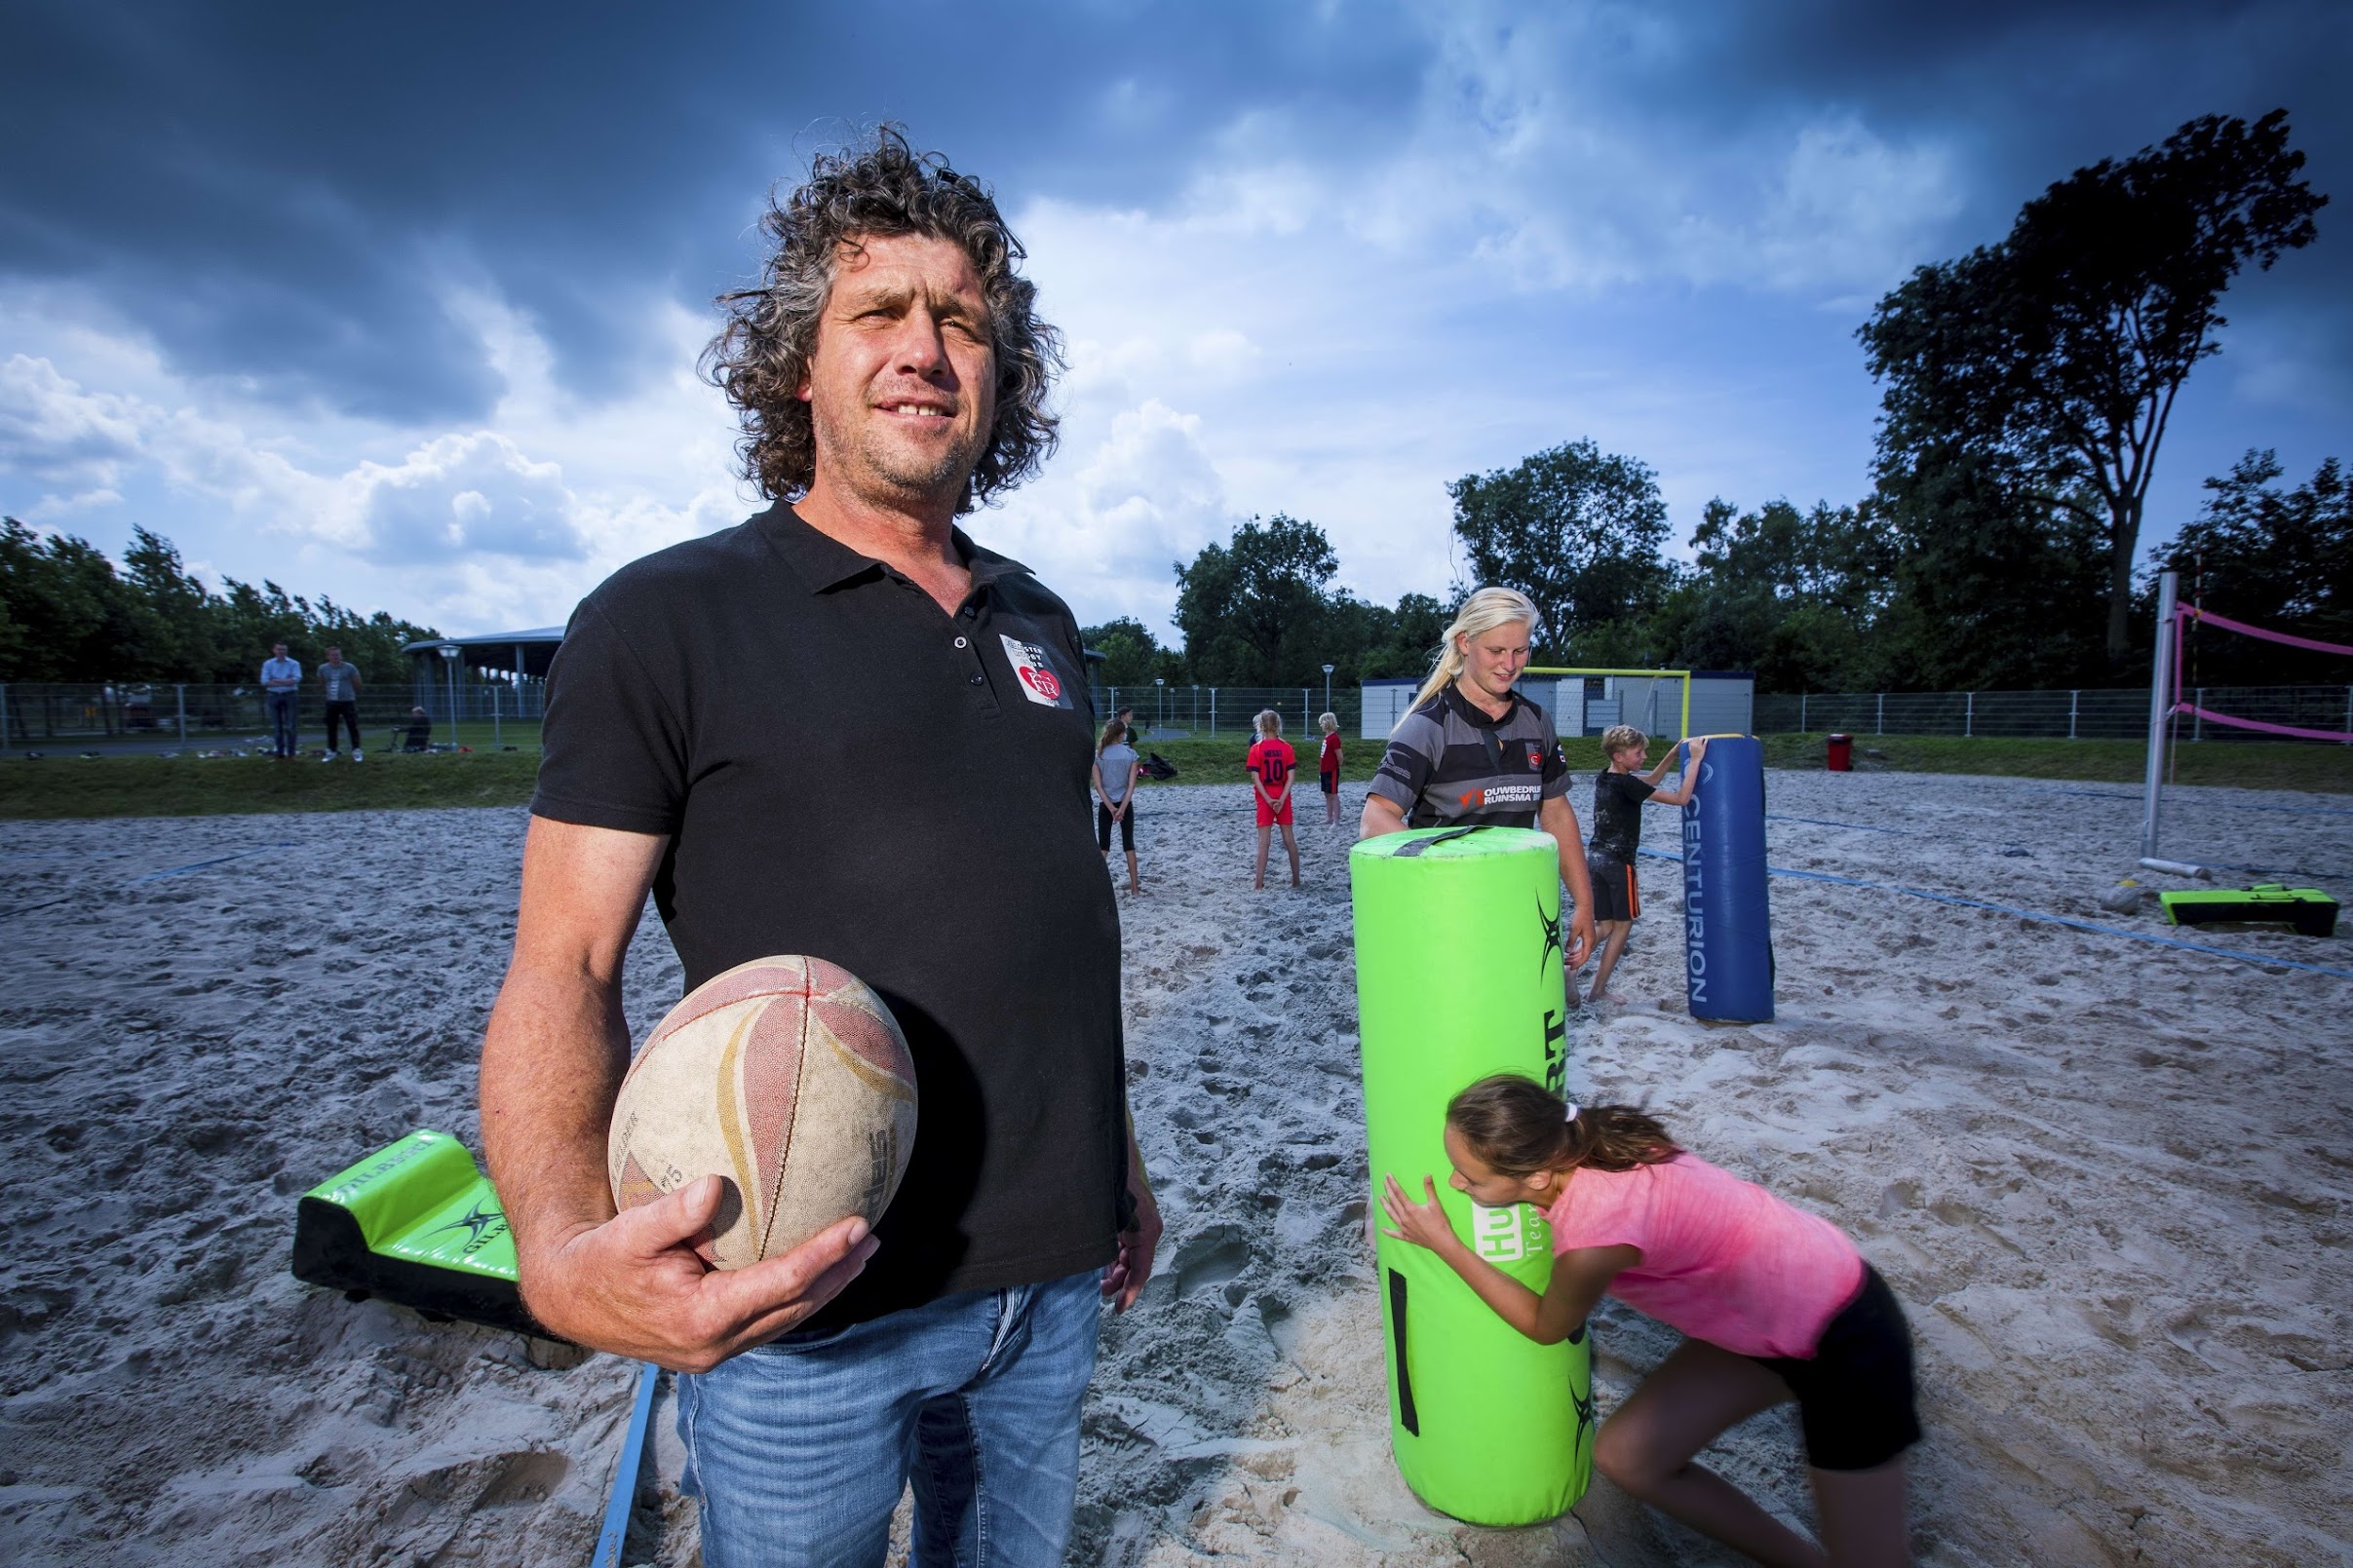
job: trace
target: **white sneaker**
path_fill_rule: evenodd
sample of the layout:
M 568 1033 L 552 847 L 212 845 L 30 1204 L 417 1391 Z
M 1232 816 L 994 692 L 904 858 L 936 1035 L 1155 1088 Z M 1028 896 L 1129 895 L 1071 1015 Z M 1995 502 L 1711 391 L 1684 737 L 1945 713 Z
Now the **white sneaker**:
M 355 747 L 353 758 L 354 763 L 364 762 L 364 752 Z
M 321 759 L 323 763 L 330 763 L 339 758 L 339 752 L 331 751 L 322 755 Z

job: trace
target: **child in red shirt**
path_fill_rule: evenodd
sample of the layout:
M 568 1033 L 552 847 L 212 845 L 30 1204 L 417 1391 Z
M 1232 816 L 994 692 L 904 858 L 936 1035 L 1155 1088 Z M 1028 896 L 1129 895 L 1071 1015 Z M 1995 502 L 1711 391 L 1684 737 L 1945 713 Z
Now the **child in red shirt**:
M 1249 750 L 1246 768 L 1252 779 L 1256 817 L 1257 842 L 1254 889 L 1263 889 L 1272 829 L 1279 826 L 1290 860 L 1292 886 L 1300 885 L 1299 857 L 1293 832 L 1291 788 L 1296 758 L 1291 746 L 1280 739 L 1281 719 L 1277 711 L 1265 710 L 1256 715 L 1254 725 L 1258 738 Z
M 1338 719 L 1334 713 L 1327 711 L 1319 716 L 1319 725 L 1323 732 L 1319 761 L 1319 781 L 1326 803 L 1328 825 L 1337 825 L 1340 822 L 1338 790 L 1342 749 Z

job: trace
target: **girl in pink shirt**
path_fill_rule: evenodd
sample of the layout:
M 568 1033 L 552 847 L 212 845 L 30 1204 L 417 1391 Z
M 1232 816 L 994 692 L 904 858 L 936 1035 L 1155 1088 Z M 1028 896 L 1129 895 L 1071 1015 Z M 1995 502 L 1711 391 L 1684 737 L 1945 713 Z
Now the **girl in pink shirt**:
M 1652 1118 L 1629 1107 L 1566 1105 L 1527 1078 L 1501 1074 L 1471 1086 L 1448 1104 L 1445 1137 L 1454 1187 L 1488 1208 L 1528 1202 L 1545 1210 L 1557 1258 L 1542 1296 L 1478 1257 L 1456 1235 L 1425 1175 L 1425 1203 L 1413 1203 L 1391 1173 L 1381 1201 L 1393 1237 L 1433 1249 L 1506 1321 L 1541 1344 L 1567 1339 L 1606 1292 L 1684 1333 L 1684 1342 L 1624 1401 L 1596 1437 L 1595 1466 L 1623 1489 L 1759 1562 L 1816 1567 L 1908 1562 L 1903 1451 L 1917 1439 L 1909 1331 L 1894 1295 L 1840 1230 L 1679 1149 Z M 1692 1457 L 1732 1425 L 1794 1396 L 1798 1401 L 1824 1544 L 1808 1542 Z

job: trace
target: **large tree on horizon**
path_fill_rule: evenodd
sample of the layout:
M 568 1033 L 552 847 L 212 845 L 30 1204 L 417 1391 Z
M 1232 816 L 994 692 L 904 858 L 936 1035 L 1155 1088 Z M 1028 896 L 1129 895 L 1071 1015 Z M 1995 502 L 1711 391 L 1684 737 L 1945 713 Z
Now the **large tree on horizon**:
M 2007 238 L 1957 260 L 1924 266 L 1886 296 L 1859 331 L 1872 375 L 1885 385 L 1877 444 L 1880 488 L 1898 513 L 1933 507 L 1947 470 L 1966 469 L 1974 493 L 2011 496 L 2019 512 L 2062 508 L 2101 529 L 2107 557 L 2106 658 L 2120 666 L 2129 651 L 2133 571 L 2155 460 L 2180 389 L 2196 363 L 2218 351 L 2219 297 L 2248 261 L 2262 269 L 2316 238 L 2314 215 L 2329 200 L 2296 176 L 2305 157 L 2291 147 L 2284 108 L 2254 122 L 2215 115 L 2188 122 L 2158 146 L 2078 170 L 2025 206 Z
M 1455 584 L 1456 600 L 1482 584 L 1509 585 L 1530 595 L 1543 617 L 1537 647 L 1551 661 L 1572 658 L 1581 641 L 1620 642 L 1660 604 L 1675 579 L 1661 553 L 1670 527 L 1654 470 L 1637 458 L 1602 451 L 1592 440 L 1578 440 L 1531 455 L 1510 469 L 1464 477 L 1447 487 L 1454 503 L 1453 533 L 1463 549 L 1468 581 Z

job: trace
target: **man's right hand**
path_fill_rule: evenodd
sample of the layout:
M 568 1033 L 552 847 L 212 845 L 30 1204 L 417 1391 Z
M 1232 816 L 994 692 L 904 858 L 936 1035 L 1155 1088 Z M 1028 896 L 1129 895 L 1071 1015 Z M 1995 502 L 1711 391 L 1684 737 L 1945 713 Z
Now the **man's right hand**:
M 657 1201 L 622 1212 L 604 1223 L 579 1227 L 522 1266 L 524 1302 L 548 1330 L 587 1347 L 655 1363 L 677 1372 L 704 1372 L 734 1355 L 789 1331 L 832 1300 L 862 1270 L 878 1245 L 864 1218 L 854 1216 L 837 1222 L 787 1253 L 736 1271 L 713 1270 L 695 1250 L 694 1242 L 707 1234 L 723 1196 L 721 1178 L 708 1175 Z

